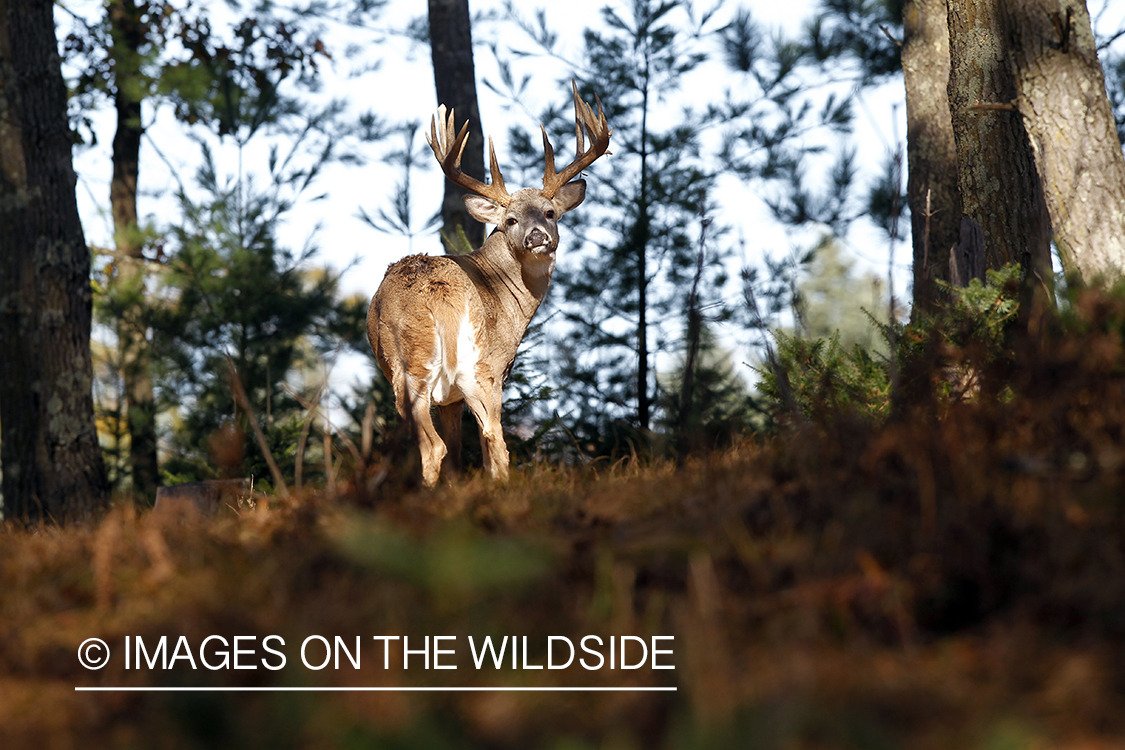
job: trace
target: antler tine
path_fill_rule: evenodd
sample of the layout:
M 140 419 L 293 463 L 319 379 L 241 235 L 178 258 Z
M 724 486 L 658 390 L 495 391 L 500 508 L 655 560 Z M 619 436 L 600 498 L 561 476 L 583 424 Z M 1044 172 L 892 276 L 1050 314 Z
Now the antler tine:
M 445 175 L 455 184 L 489 199 L 503 206 L 509 206 L 512 197 L 507 193 L 497 161 L 491 137 L 489 143 L 492 184 L 487 185 L 461 171 L 461 161 L 468 137 L 468 121 L 465 122 L 459 132 L 455 132 L 454 110 L 449 109 L 447 114 L 445 105 L 439 105 L 436 117 L 431 119 L 431 130 L 427 137 L 427 141 L 434 153 Z
M 489 137 L 490 168 L 491 178 L 491 184 L 489 187 L 502 192 L 504 196 L 508 196 L 506 189 L 504 180 L 499 167 L 494 148 L 493 142 L 491 137 Z M 508 205 L 505 201 L 504 205 Z
M 600 98 L 595 94 L 598 112 L 595 117 L 592 107 L 580 98 L 575 81 L 572 78 L 572 87 L 574 96 L 577 154 L 575 160 L 560 172 L 555 172 L 554 155 L 544 127 L 543 134 L 545 157 L 545 165 L 543 181 L 544 186 L 543 193 L 548 198 L 553 197 L 556 191 L 572 179 L 601 156 L 607 153 L 612 130 L 607 124 Z M 590 148 L 586 150 L 585 137 L 588 133 L 590 140 Z
M 541 122 L 541 127 L 544 150 L 545 172 L 544 183 L 546 186 L 546 175 L 555 173 L 554 151 L 545 128 Z
M 574 98 L 575 116 L 576 144 L 576 159 L 581 157 L 585 147 L 584 138 L 585 112 L 588 108 L 579 96 L 575 80 L 572 78 L 572 86 Z

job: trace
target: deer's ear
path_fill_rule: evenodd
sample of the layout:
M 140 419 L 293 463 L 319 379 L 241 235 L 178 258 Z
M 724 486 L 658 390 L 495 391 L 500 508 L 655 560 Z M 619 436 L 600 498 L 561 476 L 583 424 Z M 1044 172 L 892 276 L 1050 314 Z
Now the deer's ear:
M 482 196 L 468 194 L 463 197 L 463 201 L 470 215 L 475 219 L 483 223 L 498 225 L 501 221 L 505 213 L 505 208 Z
M 586 185 L 586 181 L 582 179 L 578 179 L 570 182 L 560 187 L 557 191 L 553 200 L 560 215 L 569 211 L 581 204 L 585 197 Z

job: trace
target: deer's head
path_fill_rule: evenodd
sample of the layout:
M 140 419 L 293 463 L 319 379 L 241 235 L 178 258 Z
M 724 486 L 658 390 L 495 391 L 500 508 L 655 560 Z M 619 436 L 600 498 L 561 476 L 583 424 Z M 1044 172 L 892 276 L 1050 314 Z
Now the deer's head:
M 467 137 L 467 122 L 455 136 L 453 111 L 440 106 L 427 140 L 447 177 L 471 192 L 463 198 L 467 211 L 478 221 L 496 225 L 496 231 L 504 234 L 512 251 L 521 261 L 541 261 L 552 266 L 559 239 L 557 224 L 562 215 L 580 205 L 585 196 L 586 180 L 572 179 L 607 151 L 611 134 L 600 101 L 597 101 L 597 115 L 580 97 L 573 81 L 577 150 L 576 159 L 559 173 L 555 170 L 554 151 L 542 126 L 545 160 L 543 188 L 523 188 L 509 195 L 497 162 L 491 137 L 489 141 L 491 184 L 487 185 L 461 172 L 460 164 Z M 584 147 L 587 134 L 590 140 L 589 150 Z

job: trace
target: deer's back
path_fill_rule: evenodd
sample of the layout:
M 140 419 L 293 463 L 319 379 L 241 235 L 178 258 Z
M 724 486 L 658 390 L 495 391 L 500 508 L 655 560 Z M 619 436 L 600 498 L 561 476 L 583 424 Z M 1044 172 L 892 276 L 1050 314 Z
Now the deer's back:
M 480 357 L 477 338 L 484 324 L 479 291 L 459 264 L 452 257 L 415 255 L 402 259 L 391 265 L 371 304 L 367 322 L 369 339 L 383 371 L 393 384 L 397 368 L 430 386 L 434 404 L 459 400 L 461 389 L 458 384 L 474 377 Z

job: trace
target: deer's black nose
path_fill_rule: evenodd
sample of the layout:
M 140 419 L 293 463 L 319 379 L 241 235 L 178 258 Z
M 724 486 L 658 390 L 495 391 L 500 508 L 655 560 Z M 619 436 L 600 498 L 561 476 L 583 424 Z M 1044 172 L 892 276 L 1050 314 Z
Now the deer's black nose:
M 532 248 L 549 244 L 549 236 L 543 231 L 537 228 L 533 228 L 529 233 L 525 239 L 525 248 Z

